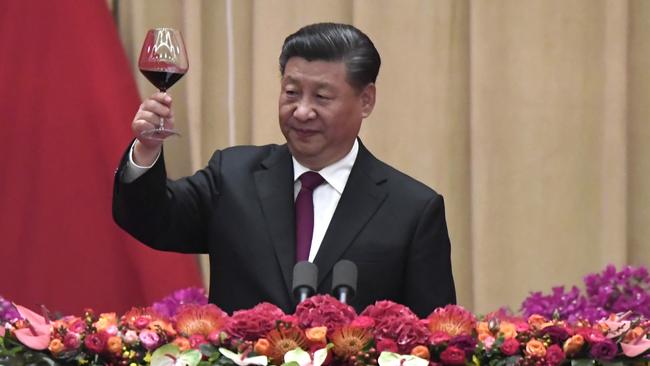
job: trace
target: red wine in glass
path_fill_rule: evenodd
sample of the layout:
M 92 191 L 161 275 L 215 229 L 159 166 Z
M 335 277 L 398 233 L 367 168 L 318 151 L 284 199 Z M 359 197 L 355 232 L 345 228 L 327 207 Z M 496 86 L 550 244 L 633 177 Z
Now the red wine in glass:
M 183 76 L 188 71 L 188 62 L 184 44 L 182 37 L 179 31 L 169 28 L 156 28 L 148 31 L 143 44 L 138 64 L 140 70 L 147 79 L 162 92 L 165 92 Z M 159 125 L 153 129 L 143 131 L 142 135 L 151 139 L 162 140 L 171 135 L 180 135 L 176 130 L 165 128 L 165 119 L 161 118 Z

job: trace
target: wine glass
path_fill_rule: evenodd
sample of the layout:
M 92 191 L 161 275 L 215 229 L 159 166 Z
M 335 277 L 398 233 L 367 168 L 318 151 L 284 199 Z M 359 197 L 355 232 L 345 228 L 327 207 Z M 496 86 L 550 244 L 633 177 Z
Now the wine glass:
M 171 28 L 155 28 L 148 31 L 143 44 L 138 63 L 139 68 L 143 75 L 155 86 L 163 93 L 180 79 L 188 71 L 188 61 L 184 44 L 182 37 L 179 31 Z M 165 128 L 165 119 L 161 118 L 158 127 L 150 130 L 143 131 L 142 135 L 151 139 L 162 140 L 171 135 L 180 135 L 176 130 Z

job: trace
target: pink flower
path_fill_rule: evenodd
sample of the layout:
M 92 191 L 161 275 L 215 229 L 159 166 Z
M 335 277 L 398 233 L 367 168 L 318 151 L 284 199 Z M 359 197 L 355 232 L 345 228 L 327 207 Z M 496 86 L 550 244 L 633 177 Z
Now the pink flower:
M 207 340 L 211 343 L 215 345 L 219 344 L 221 340 L 221 331 L 217 330 L 213 331 L 208 335 Z
M 124 342 L 129 345 L 134 345 L 139 339 L 138 335 L 135 331 L 131 330 L 128 330 L 124 335 Z
M 396 343 L 393 340 L 389 339 L 382 339 L 378 341 L 377 340 L 376 346 L 378 354 L 379 353 L 386 351 L 396 353 L 398 352 L 398 348 Z
M 37 350 L 43 350 L 47 349 L 50 343 L 50 336 L 53 328 L 49 321 L 42 316 L 26 308 L 16 304 L 15 307 L 19 313 L 27 322 L 27 327 L 15 330 L 14 333 L 20 342 L 32 349 Z
M 362 328 L 367 329 L 371 328 L 375 325 L 375 321 L 371 317 L 365 316 L 359 316 L 354 319 L 350 325 L 354 327 Z
M 82 319 L 78 318 L 77 318 L 72 321 L 68 327 L 68 330 L 73 332 L 76 333 L 81 334 L 85 332 L 86 328 L 86 324 Z
M 495 340 L 495 338 L 491 336 L 487 336 L 482 342 L 485 348 L 487 349 L 491 349 L 494 344 Z
M 510 356 L 517 354 L 519 351 L 520 345 L 518 341 L 514 338 L 509 338 L 511 339 L 506 339 L 500 347 L 501 352 L 505 355 Z
M 160 338 L 158 334 L 157 333 L 147 329 L 146 329 L 139 333 L 139 338 L 142 344 L 147 350 L 151 350 L 155 349 L 158 345 Z
M 134 324 L 137 330 L 138 329 L 144 329 L 148 325 L 151 320 L 150 318 L 144 316 L 140 316 L 135 320 Z
M 74 350 L 78 349 L 81 344 L 81 339 L 80 335 L 72 332 L 68 332 L 65 336 L 63 342 L 66 349 L 70 350 Z
M 89 350 L 95 353 L 101 353 L 104 351 L 108 337 L 107 333 L 101 332 L 96 333 L 92 333 L 85 336 L 84 343 L 85 347 Z
M 328 327 L 328 335 L 331 335 L 334 330 L 352 322 L 356 315 L 354 309 L 350 306 L 340 302 L 330 295 L 317 295 L 307 299 L 298 305 L 295 312 L 295 316 L 297 317 L 299 326 L 304 329 L 322 326 Z
M 559 365 L 564 361 L 565 357 L 565 355 L 561 347 L 556 344 L 554 344 L 549 347 L 548 348 L 546 354 L 546 360 L 548 365 L 551 366 L 555 366 Z
M 457 347 L 450 346 L 446 349 L 440 354 L 440 358 L 443 364 L 450 365 L 465 365 L 465 352 Z
M 284 317 L 284 312 L 276 306 L 269 303 L 260 303 L 253 308 L 248 310 L 240 310 L 235 312 L 228 320 L 225 327 L 227 333 L 234 337 L 250 341 L 255 341 L 264 336 L 275 327 L 276 321 Z

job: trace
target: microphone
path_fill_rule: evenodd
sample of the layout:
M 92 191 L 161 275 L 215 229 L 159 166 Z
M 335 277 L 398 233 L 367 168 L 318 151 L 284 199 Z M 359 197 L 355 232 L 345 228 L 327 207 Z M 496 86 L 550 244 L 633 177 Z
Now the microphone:
M 347 303 L 348 300 L 353 298 L 356 292 L 357 284 L 357 267 L 354 262 L 347 260 L 341 260 L 335 264 L 333 269 L 332 284 L 332 294 L 338 298 L 341 303 Z
M 300 303 L 316 292 L 318 273 L 317 265 L 307 261 L 302 261 L 295 264 L 293 271 L 293 289 L 292 289 L 294 296 L 298 298 Z

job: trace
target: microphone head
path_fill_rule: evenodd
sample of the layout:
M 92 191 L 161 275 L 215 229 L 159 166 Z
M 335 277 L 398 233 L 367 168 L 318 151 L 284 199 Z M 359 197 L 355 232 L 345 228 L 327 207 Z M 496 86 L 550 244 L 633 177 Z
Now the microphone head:
M 355 263 L 351 261 L 347 260 L 341 260 L 336 263 L 333 269 L 332 282 L 332 290 L 335 295 L 338 289 L 343 286 L 347 287 L 350 292 L 350 296 L 352 296 L 356 293 L 357 287 L 357 267 Z
M 316 265 L 310 262 L 306 261 L 302 261 L 295 264 L 293 271 L 293 282 L 292 291 L 294 295 L 298 296 L 300 290 L 306 288 L 310 290 L 312 294 L 316 292 L 318 274 L 318 270 Z

